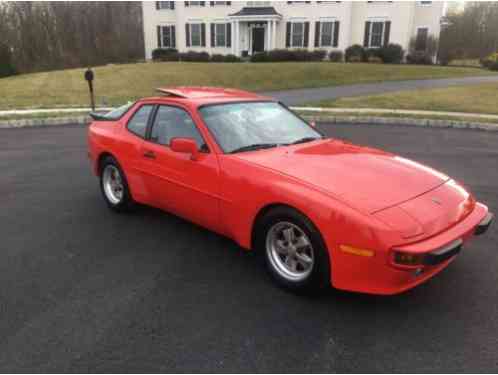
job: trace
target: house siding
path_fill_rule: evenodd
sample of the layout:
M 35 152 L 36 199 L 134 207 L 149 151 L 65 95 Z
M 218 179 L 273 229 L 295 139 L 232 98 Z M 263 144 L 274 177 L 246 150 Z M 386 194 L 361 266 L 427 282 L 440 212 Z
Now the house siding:
M 416 36 L 418 27 L 429 27 L 429 35 L 440 36 L 440 21 L 443 14 L 444 2 L 435 1 L 428 5 L 422 5 L 420 1 L 378 2 L 359 1 L 355 2 L 326 2 L 292 3 L 275 1 L 270 4 L 281 16 L 275 24 L 275 32 L 268 46 L 268 27 L 265 28 L 265 50 L 273 48 L 286 48 L 286 22 L 309 22 L 308 50 L 316 49 L 315 44 L 316 22 L 339 21 L 340 29 L 337 47 L 322 47 L 327 50 L 343 50 L 354 44 L 363 45 L 366 22 L 379 20 L 390 21 L 390 42 L 400 44 L 404 49 L 408 49 L 410 38 Z M 184 2 L 176 2 L 174 9 L 157 9 L 154 1 L 143 1 L 142 5 L 143 13 L 143 25 L 146 59 L 151 59 L 152 51 L 157 48 L 157 26 L 176 25 L 176 48 L 182 52 L 190 50 L 224 54 L 234 53 L 240 56 L 243 51 L 249 51 L 251 42 L 248 23 L 239 19 L 239 33 L 234 32 L 235 18 L 229 17 L 247 5 L 247 1 L 232 1 L 230 5 L 211 6 L 209 1 L 205 2 L 205 6 L 185 6 Z M 232 23 L 232 41 L 230 47 L 211 47 L 211 23 Z M 205 23 L 206 47 L 187 47 L 185 23 Z M 266 18 L 261 16 L 261 21 L 266 23 Z

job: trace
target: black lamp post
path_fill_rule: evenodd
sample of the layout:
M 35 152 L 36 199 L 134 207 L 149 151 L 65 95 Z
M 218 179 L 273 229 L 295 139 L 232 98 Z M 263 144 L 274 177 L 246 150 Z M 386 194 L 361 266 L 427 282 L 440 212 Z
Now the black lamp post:
M 92 111 L 95 111 L 95 103 L 93 87 L 94 74 L 92 70 L 89 68 L 85 71 L 84 75 L 84 79 L 87 81 L 89 89 L 91 104 Z

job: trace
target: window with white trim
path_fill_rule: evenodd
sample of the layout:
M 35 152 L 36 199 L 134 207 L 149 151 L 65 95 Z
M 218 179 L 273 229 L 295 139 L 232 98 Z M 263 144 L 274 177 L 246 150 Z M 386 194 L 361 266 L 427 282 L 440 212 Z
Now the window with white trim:
M 215 37 L 214 39 L 216 48 L 217 47 L 226 47 L 227 43 L 227 24 L 225 23 L 216 23 L 218 24 L 214 24 Z
M 210 2 L 211 6 L 227 6 L 231 5 L 231 1 L 212 1 Z
M 159 31 L 160 29 L 160 46 L 158 47 L 165 48 L 174 48 L 175 46 L 174 37 L 175 39 L 174 30 L 174 26 L 160 26 Z
M 164 9 L 174 9 L 174 1 L 158 1 L 157 4 L 157 9 L 163 10 Z
M 334 26 L 334 22 L 330 22 L 326 21 L 328 22 L 321 22 L 320 25 L 320 46 L 325 47 L 329 47 L 333 45 Z
M 381 47 L 383 44 L 384 27 L 385 23 L 383 22 L 371 22 L 370 27 L 370 36 L 369 47 Z
M 293 22 L 291 25 L 291 47 L 303 47 L 304 45 L 304 39 L 305 23 L 303 22 Z
M 189 23 L 190 33 L 190 46 L 195 47 L 200 47 L 201 45 L 201 38 L 202 40 L 201 33 L 201 24 L 199 23 L 191 23 L 190 25 Z
M 417 51 L 426 51 L 427 47 L 427 42 L 429 29 L 426 27 L 419 27 L 417 30 L 417 34 L 416 38 L 415 49 Z
M 188 1 L 184 2 L 187 3 L 184 5 L 189 6 L 205 6 L 205 1 Z

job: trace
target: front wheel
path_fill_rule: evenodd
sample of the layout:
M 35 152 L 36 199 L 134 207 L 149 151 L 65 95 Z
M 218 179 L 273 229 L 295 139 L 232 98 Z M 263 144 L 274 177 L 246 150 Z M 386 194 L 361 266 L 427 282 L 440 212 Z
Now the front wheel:
M 330 285 L 330 263 L 327 249 L 318 230 L 308 218 L 297 211 L 287 207 L 278 207 L 267 213 L 260 224 L 257 235 L 257 245 L 264 253 L 267 267 L 271 275 L 280 285 L 297 292 L 310 292 L 325 288 Z

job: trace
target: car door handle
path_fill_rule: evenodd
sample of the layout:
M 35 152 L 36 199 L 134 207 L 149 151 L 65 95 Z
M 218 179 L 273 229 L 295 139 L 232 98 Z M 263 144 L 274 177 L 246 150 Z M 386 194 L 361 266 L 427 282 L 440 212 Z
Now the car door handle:
M 156 158 L 155 153 L 153 151 L 147 150 L 149 151 L 145 151 L 143 155 L 145 158 L 154 159 Z

